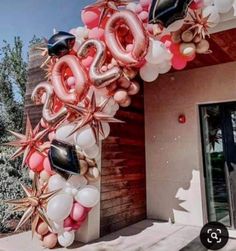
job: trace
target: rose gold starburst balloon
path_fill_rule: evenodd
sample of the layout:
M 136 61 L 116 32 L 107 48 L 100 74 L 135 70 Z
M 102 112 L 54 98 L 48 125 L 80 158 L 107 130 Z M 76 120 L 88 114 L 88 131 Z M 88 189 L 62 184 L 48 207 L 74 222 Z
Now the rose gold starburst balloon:
M 40 151 L 40 147 L 41 141 L 47 133 L 49 129 L 45 129 L 41 131 L 40 130 L 40 124 L 38 124 L 33 130 L 31 122 L 28 115 L 27 116 L 26 127 L 25 134 L 23 134 L 15 132 L 9 130 L 9 132 L 17 138 L 17 140 L 12 141 L 4 144 L 4 145 L 18 147 L 18 150 L 13 154 L 11 158 L 14 159 L 18 157 L 23 154 L 22 168 L 25 165 L 27 158 L 32 150 L 36 150 Z
M 46 207 L 48 202 L 59 190 L 51 192 L 47 192 L 47 185 L 40 186 L 39 182 L 38 175 L 35 174 L 32 186 L 32 188 L 25 187 L 22 183 L 21 185 L 26 195 L 26 197 L 25 198 L 9 200 L 4 202 L 10 205 L 13 205 L 13 211 L 17 212 L 18 211 L 24 211 L 24 213 L 22 217 L 15 230 L 16 231 L 21 227 L 31 218 L 32 220 L 32 236 L 33 236 L 40 220 L 44 221 L 48 226 L 50 228 L 51 228 L 50 223 L 46 214 Z

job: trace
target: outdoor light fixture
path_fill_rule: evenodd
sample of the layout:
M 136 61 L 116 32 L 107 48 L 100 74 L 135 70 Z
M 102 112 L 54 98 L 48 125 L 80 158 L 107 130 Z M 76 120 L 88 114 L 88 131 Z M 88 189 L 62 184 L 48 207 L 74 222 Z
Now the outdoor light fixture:
M 184 114 L 180 114 L 178 118 L 178 122 L 182 124 L 186 123 L 186 116 Z

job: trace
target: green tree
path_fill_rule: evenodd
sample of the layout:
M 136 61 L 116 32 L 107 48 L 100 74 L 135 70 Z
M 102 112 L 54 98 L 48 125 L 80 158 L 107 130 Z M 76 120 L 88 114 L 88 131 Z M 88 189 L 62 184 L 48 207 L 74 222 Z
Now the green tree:
M 12 137 L 7 133 L 7 129 L 15 131 L 22 132 L 23 117 L 24 109 L 24 100 L 27 77 L 27 64 L 23 55 L 23 42 L 19 37 L 15 37 L 13 45 L 11 45 L 4 40 L 4 44 L 0 50 L 0 128 L 0 144 L 12 140 Z M 23 196 L 23 192 L 20 186 L 20 182 L 29 183 L 29 179 L 26 170 L 21 170 L 20 165 L 21 159 L 11 160 L 10 158 L 16 149 L 13 149 L 8 147 L 0 146 L 0 232 L 7 232 L 13 230 L 20 215 L 19 213 L 12 213 L 4 202 L 4 200 L 8 199 L 21 197 Z

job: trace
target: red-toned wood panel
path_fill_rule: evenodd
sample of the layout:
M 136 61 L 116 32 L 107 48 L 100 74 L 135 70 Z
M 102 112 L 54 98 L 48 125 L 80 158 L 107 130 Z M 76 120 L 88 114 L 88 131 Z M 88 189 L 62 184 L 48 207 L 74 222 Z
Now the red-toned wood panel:
M 212 51 L 212 53 L 204 55 L 205 54 L 197 54 L 196 58 L 190 63 L 188 64 L 187 69 L 197 68 L 200 67 L 213 65 L 230 62 L 236 61 L 236 29 L 231 29 L 229 30 L 228 30 L 212 34 L 209 40 L 210 44 L 210 48 Z
M 116 117 L 126 122 L 125 124 L 111 124 L 111 133 L 108 139 L 103 142 L 102 151 L 102 175 L 101 182 L 102 186 L 101 197 L 101 226 L 100 228 L 102 236 L 106 234 L 114 231 L 146 218 L 146 195 L 145 172 L 145 149 L 144 126 L 144 112 L 143 93 L 141 90 L 140 94 L 133 98 L 133 103 L 129 108 L 121 109 L 118 113 Z

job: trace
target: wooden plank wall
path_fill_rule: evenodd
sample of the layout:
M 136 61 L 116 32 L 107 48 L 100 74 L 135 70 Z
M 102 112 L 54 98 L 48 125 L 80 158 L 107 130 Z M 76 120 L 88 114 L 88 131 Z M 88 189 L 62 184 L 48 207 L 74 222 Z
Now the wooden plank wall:
M 28 76 L 27 81 L 26 89 L 25 104 L 25 117 L 27 113 L 28 114 L 29 114 L 33 127 L 34 126 L 40 121 L 42 113 L 42 105 L 35 105 L 31 100 L 31 96 L 32 92 L 36 85 L 43 81 L 45 81 L 45 71 L 42 69 L 40 67 L 43 61 L 43 59 L 40 54 L 41 53 L 40 51 L 33 48 L 31 48 L 29 54 Z
M 133 98 L 132 106 L 120 110 L 117 117 L 126 122 L 125 124 L 115 124 L 111 125 L 111 133 L 109 138 L 102 143 L 102 162 L 101 195 L 101 236 L 146 218 L 145 163 L 145 150 L 144 127 L 144 108 L 143 91 L 141 90 L 140 94 Z M 36 85 L 45 80 L 45 72 L 39 67 L 42 63 L 42 59 L 39 51 L 31 49 L 29 56 L 29 60 L 28 79 L 25 102 L 25 113 L 29 114 L 33 125 L 37 124 L 41 117 L 41 112 L 42 106 L 37 106 L 31 102 L 31 94 Z
M 102 143 L 102 166 L 101 189 L 101 221 L 100 230 L 101 236 L 119 229 L 146 218 L 146 195 L 145 172 L 145 149 L 144 126 L 144 105 L 143 92 L 142 90 L 138 96 L 134 97 L 131 107 L 121 109 L 118 113 L 116 117 L 126 122 L 125 124 L 111 124 L 111 135 Z

